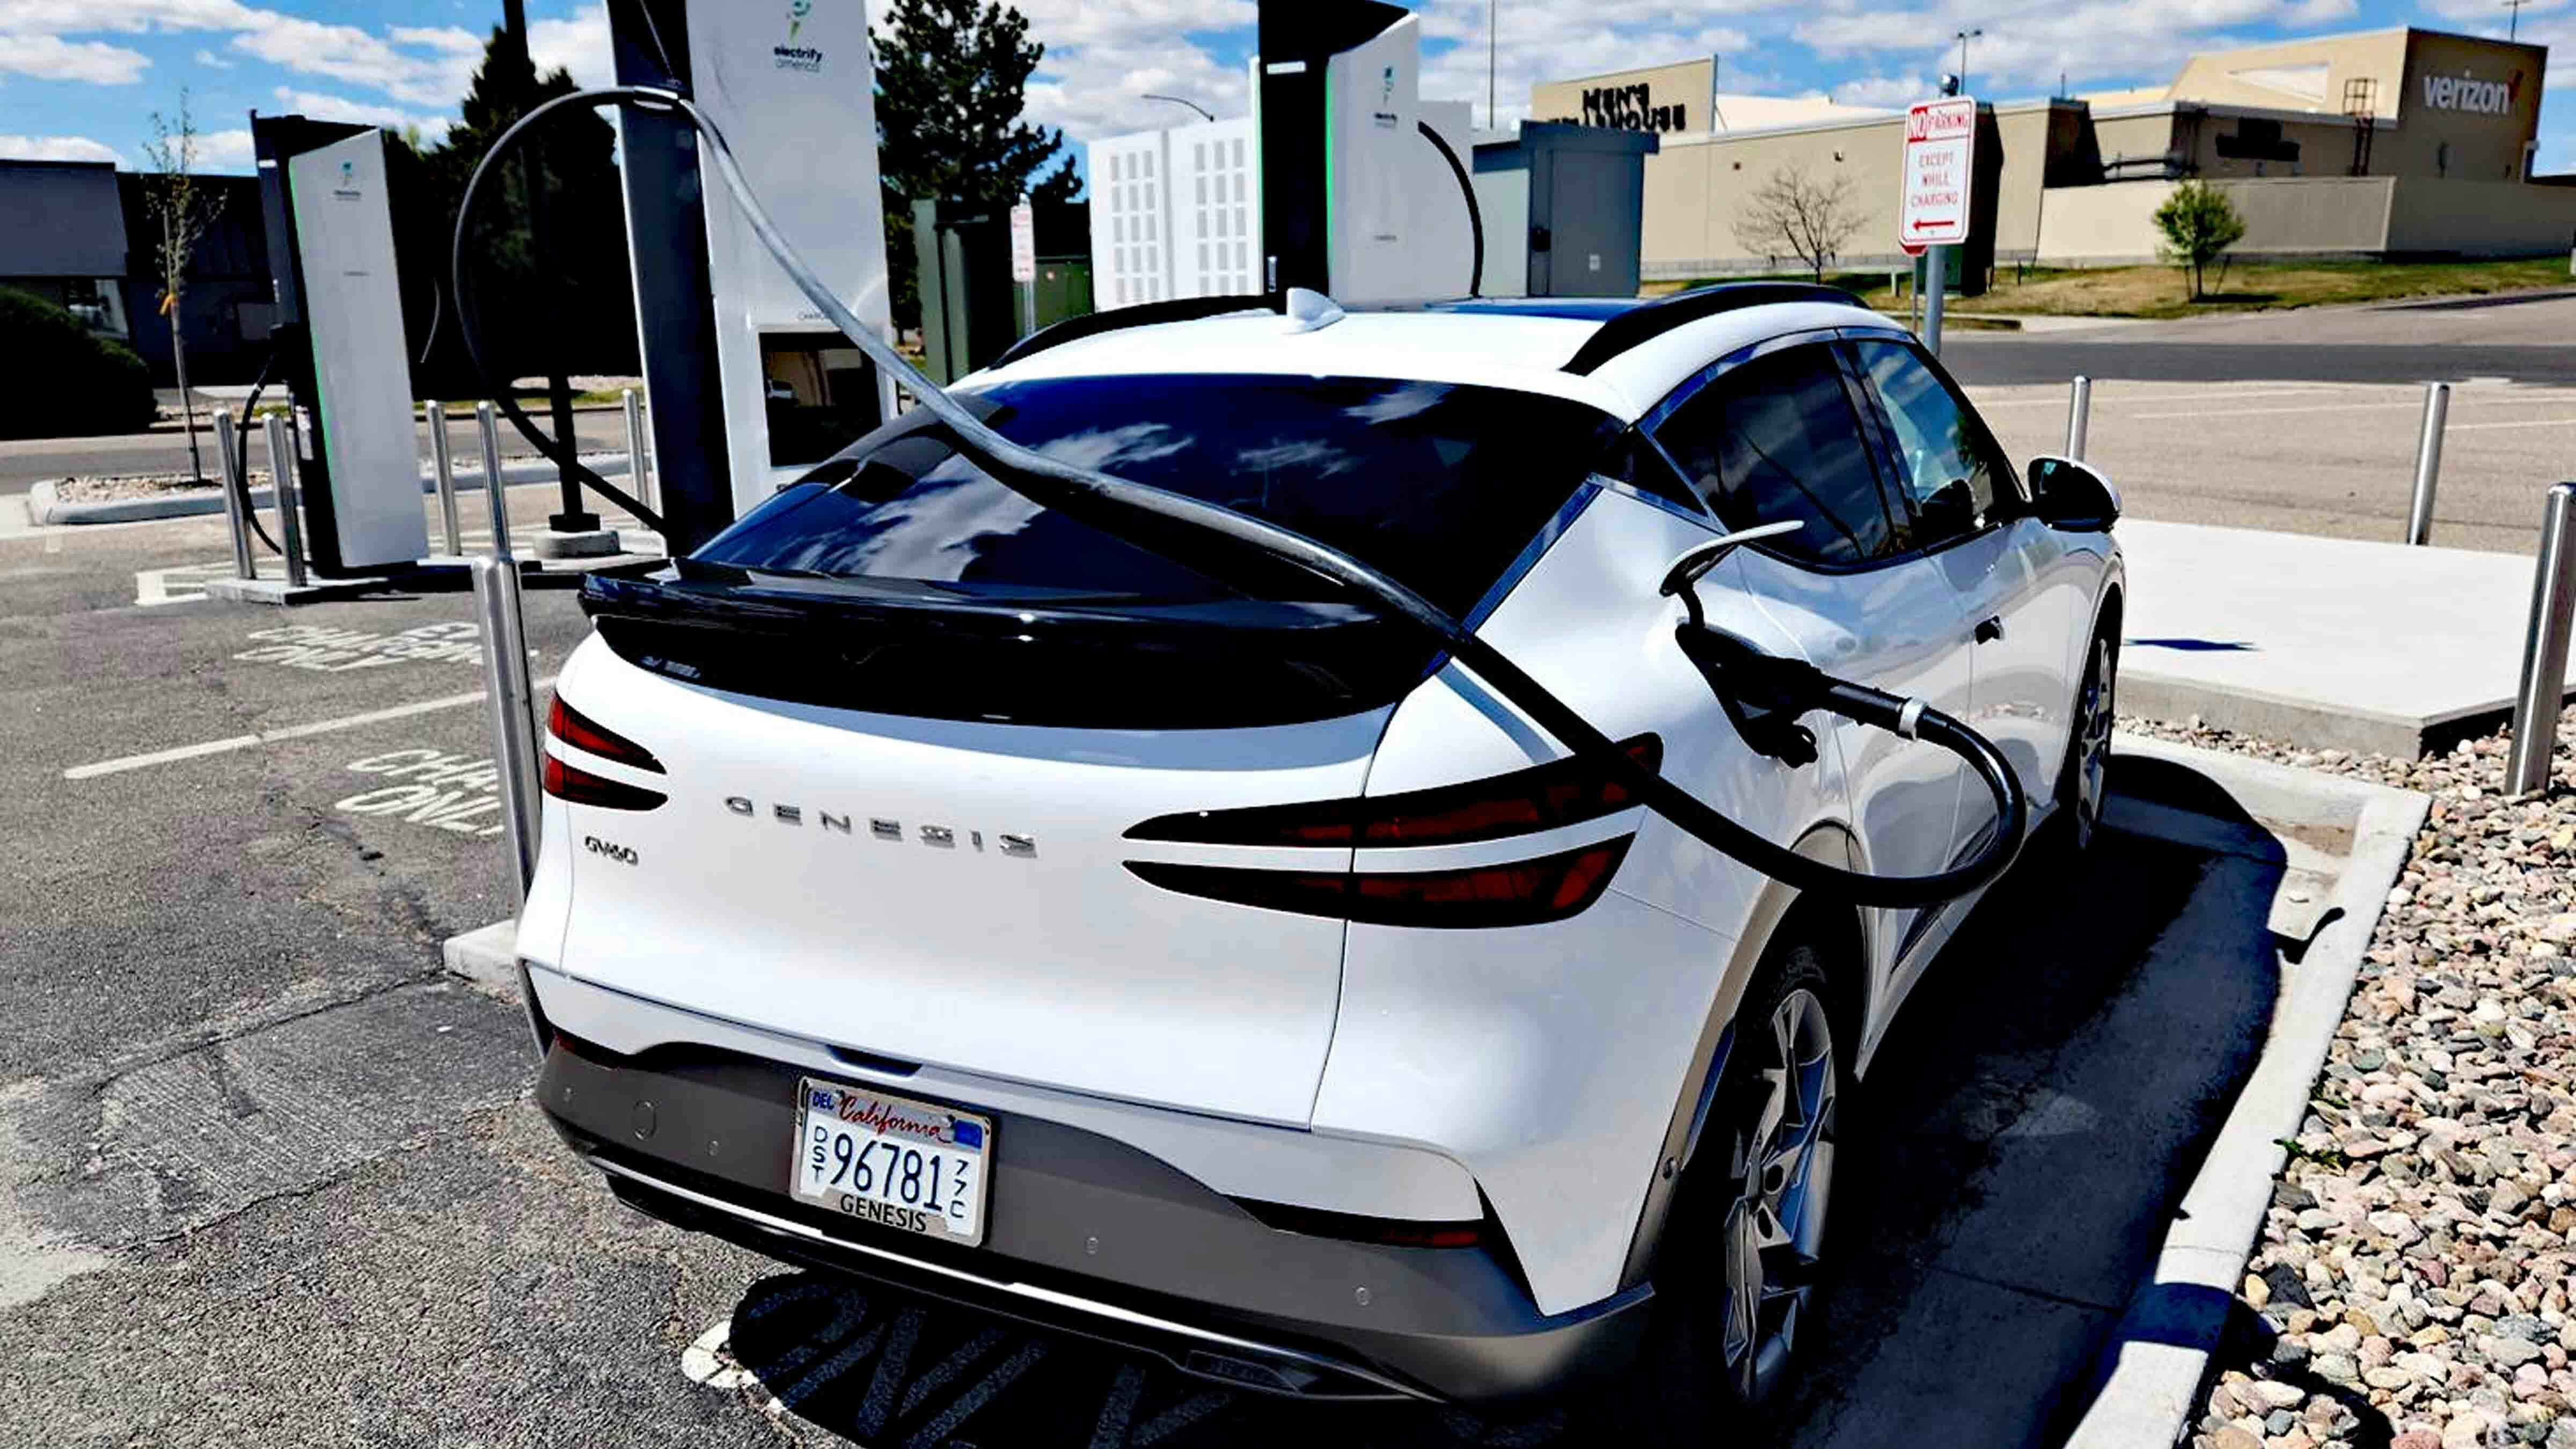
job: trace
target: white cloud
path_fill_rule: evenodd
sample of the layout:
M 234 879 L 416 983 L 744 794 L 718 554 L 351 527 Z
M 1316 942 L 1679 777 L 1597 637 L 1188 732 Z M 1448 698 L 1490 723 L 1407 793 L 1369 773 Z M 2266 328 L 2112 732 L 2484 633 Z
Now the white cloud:
M 73 81 L 107 85 L 131 84 L 139 80 L 150 60 L 142 53 L 125 47 L 97 42 L 70 42 L 50 33 L 0 33 L 0 74 L 13 73 L 39 79 Z
M 2236 29 L 2260 27 L 2301 28 L 2349 16 L 2352 0 L 2084 0 L 2071 4 L 2041 0 L 1940 0 L 1913 9 L 1834 10 L 1798 22 L 1790 33 L 1828 62 L 1859 57 L 1899 56 L 1928 71 L 1958 69 L 1958 46 L 1942 41 L 1961 28 L 1985 31 L 1971 41 L 1968 60 L 1971 89 L 1982 94 L 2053 89 L 2061 72 L 2073 81 L 2171 74 L 2190 53 L 2246 43 Z
M 117 153 L 110 147 L 84 136 L 39 136 L 0 134 L 0 160 L 113 161 L 118 159 Z
M 1019 8 L 1030 18 L 1029 35 L 1047 50 L 1027 89 L 1028 118 L 1082 140 L 1168 125 L 1191 119 L 1180 107 L 1140 99 L 1146 92 L 1182 97 L 1224 117 L 1248 112 L 1247 78 L 1239 66 L 1222 62 L 1191 36 L 1250 28 L 1257 18 L 1252 0 L 1021 0 Z
M 353 122 L 390 128 L 399 131 L 416 128 L 429 138 L 441 136 L 455 124 L 451 117 L 433 113 L 409 112 L 396 107 L 279 85 L 272 93 L 282 114 L 300 113 L 319 119 Z
M 255 12 L 261 17 L 257 27 L 234 35 L 232 48 L 305 74 L 320 75 L 384 92 L 398 100 L 420 105 L 452 105 L 467 87 L 477 56 L 445 44 L 403 46 L 356 26 L 323 23 L 270 12 Z
M 541 74 L 560 68 L 568 71 L 577 85 L 587 88 L 614 84 L 614 73 L 609 24 L 604 4 L 594 3 L 584 6 L 569 19 L 540 19 L 529 22 L 529 46 L 532 59 Z M 481 41 L 475 40 L 475 57 L 479 60 Z
M 192 59 L 193 63 L 202 67 L 221 70 L 232 69 L 236 63 L 221 57 L 208 49 L 200 47 L 193 54 Z
M 1833 89 L 1832 98 L 1842 104 L 1895 108 L 1932 97 L 1938 89 L 1934 81 L 1919 75 L 1907 76 L 1873 76 L 1844 82 Z
M 203 168 L 213 170 L 246 170 L 252 167 L 254 160 L 252 137 L 248 129 L 237 128 L 201 134 L 197 139 L 200 164 Z
M 96 32 L 139 33 L 155 29 L 168 31 L 241 29 L 251 27 L 260 13 L 232 0 L 116 0 L 110 5 L 89 0 L 0 0 L 0 31 L 52 34 Z

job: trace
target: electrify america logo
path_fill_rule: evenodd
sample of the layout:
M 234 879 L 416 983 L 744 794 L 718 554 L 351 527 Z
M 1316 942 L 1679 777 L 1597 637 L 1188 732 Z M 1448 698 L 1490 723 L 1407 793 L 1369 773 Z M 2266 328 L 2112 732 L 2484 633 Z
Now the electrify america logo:
M 790 23 L 785 42 L 772 48 L 775 68 L 817 74 L 822 67 L 823 54 L 817 47 L 796 45 L 803 21 L 811 15 L 813 0 L 790 0 L 788 11 Z

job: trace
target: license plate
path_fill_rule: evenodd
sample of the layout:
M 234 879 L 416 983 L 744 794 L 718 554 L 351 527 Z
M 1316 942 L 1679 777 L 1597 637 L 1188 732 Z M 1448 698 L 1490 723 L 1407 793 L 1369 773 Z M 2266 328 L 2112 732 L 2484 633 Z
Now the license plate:
M 972 1247 L 982 1242 L 987 1195 L 986 1173 L 993 1126 L 985 1117 L 807 1077 L 801 1078 L 796 1143 L 790 1167 L 791 1196 L 866 1222 Z

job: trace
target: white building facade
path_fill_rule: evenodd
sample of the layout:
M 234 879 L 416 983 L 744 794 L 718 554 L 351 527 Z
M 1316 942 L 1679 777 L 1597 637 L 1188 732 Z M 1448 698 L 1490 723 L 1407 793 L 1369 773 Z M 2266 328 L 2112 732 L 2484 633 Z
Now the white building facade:
M 1113 137 L 1089 143 L 1094 301 L 1099 310 L 1183 297 L 1257 293 L 1264 290 L 1258 143 L 1253 119 L 1246 117 Z

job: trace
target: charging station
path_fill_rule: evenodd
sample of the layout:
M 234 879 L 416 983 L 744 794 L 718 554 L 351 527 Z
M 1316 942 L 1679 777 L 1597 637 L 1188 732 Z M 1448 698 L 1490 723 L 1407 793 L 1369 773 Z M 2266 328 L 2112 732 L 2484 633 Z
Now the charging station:
M 691 550 L 791 479 L 893 415 L 892 385 L 800 291 L 762 247 L 726 190 L 707 184 L 714 168 L 684 120 L 629 106 L 619 108 L 620 146 L 641 347 L 669 549 Z M 881 337 L 892 338 L 869 43 L 864 7 L 712 0 L 609 0 L 616 77 L 626 85 L 681 85 L 728 136 L 735 159 L 788 238 L 840 298 Z
M 252 117 L 252 130 L 275 293 L 277 366 L 294 399 L 295 464 L 308 525 L 307 538 L 312 570 L 327 578 L 412 566 L 428 552 L 428 530 L 421 499 L 406 338 L 394 246 L 382 134 L 374 126 L 289 117 Z
M 1254 120 L 1260 138 L 1262 223 L 1269 290 L 1305 287 L 1342 300 L 1385 304 L 1468 295 L 1475 272 L 1475 234 L 1469 218 L 1463 167 L 1471 152 L 1469 103 L 1420 100 L 1420 17 L 1379 0 L 1314 0 L 1290 5 L 1271 0 L 1259 7 Z

